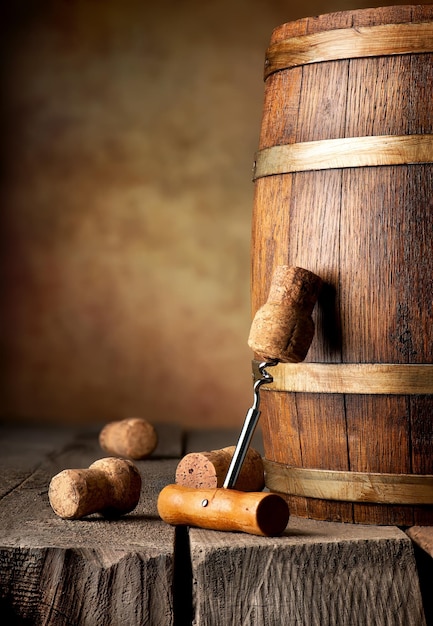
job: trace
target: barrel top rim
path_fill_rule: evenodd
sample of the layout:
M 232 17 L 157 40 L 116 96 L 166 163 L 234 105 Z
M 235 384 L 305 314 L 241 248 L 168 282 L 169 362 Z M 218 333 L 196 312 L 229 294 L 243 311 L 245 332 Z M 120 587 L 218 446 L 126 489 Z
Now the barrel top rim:
M 345 28 L 350 28 L 354 26 L 367 26 L 391 23 L 405 23 L 422 21 L 433 19 L 433 4 L 404 4 L 338 11 L 316 15 L 307 16 L 291 21 L 286 22 L 275 27 L 271 33 L 270 45 L 277 43 L 287 38 Z

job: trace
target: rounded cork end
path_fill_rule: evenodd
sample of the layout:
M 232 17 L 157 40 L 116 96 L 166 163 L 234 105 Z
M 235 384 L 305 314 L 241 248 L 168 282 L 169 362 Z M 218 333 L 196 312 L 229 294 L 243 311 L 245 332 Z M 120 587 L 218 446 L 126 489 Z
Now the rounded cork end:
M 175 480 L 176 483 L 187 487 L 212 489 L 218 487 L 218 482 L 217 469 L 214 462 L 209 458 L 213 453 L 201 452 L 196 453 L 189 453 L 180 461 L 176 469 Z M 226 466 L 228 467 L 229 461 L 227 461 Z
M 256 515 L 257 524 L 264 536 L 277 536 L 282 534 L 287 526 L 290 515 L 288 504 L 282 497 L 276 494 L 270 494 L 261 500 L 257 508 Z
M 322 284 L 322 279 L 312 272 L 300 267 L 284 265 L 277 266 L 273 274 L 268 297 L 268 302 L 278 302 L 295 308 L 302 311 L 304 315 L 310 315 L 317 300 Z
M 209 489 L 222 487 L 235 450 L 235 445 L 208 452 L 196 452 L 187 454 L 179 463 L 176 470 L 175 480 L 177 484 L 189 487 Z M 261 455 L 254 449 L 250 447 L 247 452 L 244 462 L 234 488 L 240 491 L 262 491 L 264 484 L 264 470 Z
M 129 418 L 108 423 L 101 431 L 99 437 L 99 442 L 102 449 L 107 453 L 127 457 L 136 460 L 147 458 L 156 448 L 158 441 L 157 433 L 153 425 L 144 418 Z
M 314 324 L 312 318 L 308 316 L 302 316 L 291 310 L 281 306 L 267 303 L 257 313 L 252 324 L 248 340 L 248 344 L 254 351 L 257 357 L 267 361 L 276 360 L 281 362 L 294 363 L 300 362 L 305 359 L 314 336 Z
M 87 483 L 80 470 L 64 470 L 52 478 L 49 487 L 48 495 L 50 504 L 54 512 L 60 517 L 64 519 L 79 519 L 83 514 L 83 502 L 87 503 Z

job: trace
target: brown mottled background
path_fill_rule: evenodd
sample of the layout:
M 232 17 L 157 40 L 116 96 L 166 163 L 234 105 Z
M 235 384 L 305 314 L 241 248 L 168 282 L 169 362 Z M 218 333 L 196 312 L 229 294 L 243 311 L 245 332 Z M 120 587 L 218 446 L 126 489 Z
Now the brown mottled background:
M 1 7 L 1 311 L 0 315 L 1 375 L 0 417 L 46 421 L 81 422 L 143 415 L 154 421 L 175 421 L 187 426 L 238 426 L 251 402 L 250 353 L 246 343 L 250 324 L 249 281 L 250 225 L 253 191 L 250 172 L 259 132 L 263 91 L 262 72 L 264 53 L 274 26 L 306 15 L 399 2 L 311 1 L 296 3 L 279 0 L 163 0 L 153 3 L 142 0 L 16 0 Z

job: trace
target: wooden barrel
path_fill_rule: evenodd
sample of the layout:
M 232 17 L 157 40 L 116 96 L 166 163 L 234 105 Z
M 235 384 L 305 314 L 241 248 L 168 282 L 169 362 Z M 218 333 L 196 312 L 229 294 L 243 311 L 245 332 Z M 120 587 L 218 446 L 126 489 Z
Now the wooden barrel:
M 265 59 L 265 97 L 260 142 L 255 164 L 255 191 L 252 242 L 252 314 L 266 301 L 273 270 L 281 264 L 303 267 L 319 275 L 325 283 L 315 310 L 316 333 L 305 361 L 298 364 L 280 364 L 272 370 L 275 382 L 262 390 L 262 423 L 268 488 L 286 494 L 292 514 L 323 520 L 396 525 L 433 524 L 433 6 L 419 5 L 348 11 L 303 19 L 275 28 Z

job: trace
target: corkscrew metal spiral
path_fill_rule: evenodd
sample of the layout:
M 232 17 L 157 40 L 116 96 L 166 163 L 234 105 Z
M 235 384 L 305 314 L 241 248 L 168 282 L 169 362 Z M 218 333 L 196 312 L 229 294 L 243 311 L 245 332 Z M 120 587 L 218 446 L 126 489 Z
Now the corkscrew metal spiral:
M 251 407 L 247 412 L 241 433 L 237 444 L 224 482 L 223 487 L 229 489 L 233 488 L 237 480 L 252 438 L 260 416 L 260 387 L 264 384 L 269 384 L 273 382 L 273 378 L 271 374 L 267 372 L 267 368 L 277 365 L 277 360 L 262 361 L 257 367 L 261 377 L 256 379 L 253 388 L 254 399 Z

